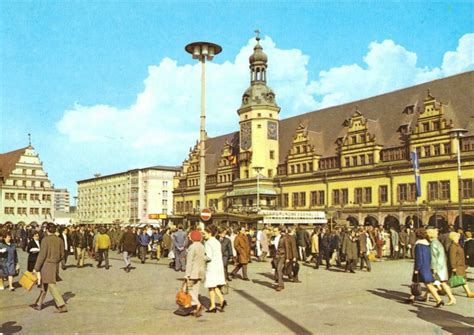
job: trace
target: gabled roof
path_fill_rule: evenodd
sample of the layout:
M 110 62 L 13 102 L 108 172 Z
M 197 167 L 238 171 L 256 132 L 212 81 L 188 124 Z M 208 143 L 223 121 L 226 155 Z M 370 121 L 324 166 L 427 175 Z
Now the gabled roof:
M 25 147 L 25 148 L 18 149 L 13 151 L 1 154 L 0 155 L 0 178 L 7 179 L 15 168 L 16 164 L 19 160 L 21 156 L 25 153 L 25 150 L 29 147 Z

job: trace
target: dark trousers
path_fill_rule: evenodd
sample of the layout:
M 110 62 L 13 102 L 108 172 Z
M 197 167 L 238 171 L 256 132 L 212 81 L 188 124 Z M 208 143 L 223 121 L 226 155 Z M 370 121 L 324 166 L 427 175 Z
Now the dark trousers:
M 105 258 L 105 264 L 106 268 L 109 268 L 109 264 L 108 249 L 99 249 L 98 252 L 98 267 L 100 267 Z
M 223 257 L 223 261 L 225 276 L 226 280 L 230 279 L 229 278 L 228 269 L 228 265 L 229 261 L 227 257 Z
M 275 279 L 279 288 L 284 288 L 283 274 L 283 270 L 285 266 L 285 258 L 283 257 L 279 257 L 275 258 Z
M 354 268 L 355 266 L 356 260 L 352 259 L 348 259 L 347 257 L 346 262 L 345 271 L 349 270 L 350 272 L 354 272 Z
M 148 246 L 144 246 L 140 245 L 139 249 L 141 262 L 143 263 L 145 262 L 148 249 Z
M 330 265 L 330 262 L 329 253 L 319 253 L 316 265 L 316 269 L 318 269 L 320 264 L 321 266 L 322 264 L 323 259 L 327 260 L 326 261 L 326 269 L 329 269 Z
M 64 255 L 62 261 L 61 259 L 61 263 L 63 270 L 66 266 L 67 260 L 68 258 L 69 250 L 64 250 Z
M 235 276 L 240 269 L 242 269 L 243 279 L 248 278 L 247 275 L 247 264 L 243 264 L 239 263 L 234 269 L 231 274 L 234 276 Z
M 366 265 L 367 266 L 367 270 L 369 271 L 371 270 L 371 266 L 370 262 L 366 253 L 360 255 L 360 269 L 362 270 L 364 267 L 364 261 Z

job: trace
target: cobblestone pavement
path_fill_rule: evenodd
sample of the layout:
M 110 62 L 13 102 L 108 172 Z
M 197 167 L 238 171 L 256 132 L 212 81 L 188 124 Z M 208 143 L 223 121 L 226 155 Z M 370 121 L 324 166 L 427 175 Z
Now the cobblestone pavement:
M 71 265 L 75 259 L 70 256 L 68 269 L 60 272 L 63 280 L 58 285 L 67 303 L 68 313 L 56 315 L 53 302 L 47 297 L 47 306 L 41 311 L 36 311 L 27 306 L 35 301 L 38 291 L 35 287 L 30 293 L 20 287 L 14 292 L 0 291 L 0 333 L 9 334 L 201 334 L 403 334 L 474 334 L 474 299 L 465 298 L 462 289 L 454 289 L 458 304 L 435 309 L 433 302 L 419 302 L 413 306 L 403 303 L 408 296 L 412 267 L 412 260 L 376 262 L 371 273 L 359 271 L 355 274 L 341 272 L 338 268 L 328 271 L 323 268 L 317 270 L 302 264 L 300 274 L 301 283 L 286 282 L 284 291 L 276 292 L 272 287 L 273 283 L 270 262 L 259 263 L 255 262 L 249 265 L 249 282 L 232 280 L 227 298 L 229 304 L 224 313 L 210 314 L 203 313 L 201 318 L 175 316 L 175 295 L 180 285 L 181 272 L 176 272 L 168 268 L 168 260 L 148 260 L 144 265 L 133 259 L 135 269 L 129 273 L 124 272 L 121 255 L 111 251 L 111 270 L 97 269 L 94 262 L 88 259 L 89 266 L 79 269 Z M 19 250 L 21 269 L 26 268 L 26 255 Z M 471 268 L 470 283 L 474 289 L 473 273 Z M 207 294 L 202 286 L 201 294 Z

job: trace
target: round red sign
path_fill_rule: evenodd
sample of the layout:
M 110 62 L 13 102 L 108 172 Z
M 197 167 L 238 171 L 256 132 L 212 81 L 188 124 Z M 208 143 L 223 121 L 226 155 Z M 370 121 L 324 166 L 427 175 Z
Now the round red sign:
M 201 220 L 206 222 L 210 220 L 212 215 L 211 212 L 212 211 L 208 208 L 205 208 L 201 210 L 200 216 Z

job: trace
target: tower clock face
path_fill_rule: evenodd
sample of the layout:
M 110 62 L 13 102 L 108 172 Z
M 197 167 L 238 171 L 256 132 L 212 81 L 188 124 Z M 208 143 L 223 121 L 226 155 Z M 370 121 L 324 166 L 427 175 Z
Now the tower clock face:
M 278 138 L 278 129 L 277 122 L 272 121 L 268 121 L 267 128 L 267 138 L 270 139 L 277 140 Z
M 252 144 L 251 137 L 251 124 L 250 122 L 246 122 L 241 124 L 240 139 L 240 145 L 243 150 L 249 150 Z

